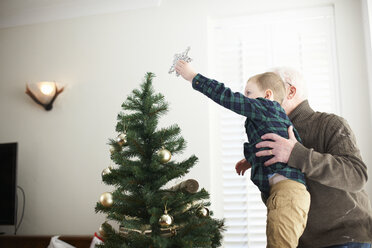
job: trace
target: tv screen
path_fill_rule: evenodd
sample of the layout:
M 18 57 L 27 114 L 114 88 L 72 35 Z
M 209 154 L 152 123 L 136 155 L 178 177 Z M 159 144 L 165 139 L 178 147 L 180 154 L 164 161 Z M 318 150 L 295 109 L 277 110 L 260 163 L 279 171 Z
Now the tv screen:
M 0 211 L 0 225 L 15 225 L 16 209 L 16 186 L 17 188 L 16 179 L 17 150 L 17 143 L 6 143 L 4 144 L 0 144 L 0 194 L 1 198 Z

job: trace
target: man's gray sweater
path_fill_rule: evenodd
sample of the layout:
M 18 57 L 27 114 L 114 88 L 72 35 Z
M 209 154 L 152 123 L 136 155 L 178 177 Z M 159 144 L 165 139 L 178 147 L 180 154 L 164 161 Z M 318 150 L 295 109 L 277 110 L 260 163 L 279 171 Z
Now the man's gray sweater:
M 299 247 L 310 248 L 323 247 L 350 242 L 361 242 L 372 243 L 372 211 L 370 202 L 364 188 L 367 181 L 367 167 L 363 162 L 353 133 L 345 119 L 333 114 L 314 112 L 309 105 L 308 101 L 304 101 L 290 113 L 289 117 L 300 134 L 303 144 L 297 142 L 288 161 L 288 165 L 299 169 L 306 175 L 308 190 L 311 195 L 311 204 L 306 228 L 300 240 Z

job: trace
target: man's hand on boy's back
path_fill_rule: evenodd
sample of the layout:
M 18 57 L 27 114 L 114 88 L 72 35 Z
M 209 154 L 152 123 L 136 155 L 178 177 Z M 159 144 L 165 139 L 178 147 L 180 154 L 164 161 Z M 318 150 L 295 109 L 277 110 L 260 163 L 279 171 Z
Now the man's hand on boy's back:
M 269 166 L 277 162 L 287 163 L 294 147 L 297 142 L 297 140 L 293 131 L 293 126 L 290 126 L 288 129 L 289 138 L 287 139 L 278 135 L 274 133 L 270 133 L 266 134 L 261 137 L 263 141 L 256 144 L 256 148 L 272 148 L 268 150 L 262 150 L 256 153 L 256 157 L 260 157 L 273 155 L 273 157 L 264 163 L 265 166 Z
M 177 63 L 175 68 L 177 73 L 181 75 L 185 80 L 192 82 L 193 79 L 197 74 L 194 70 L 190 65 L 190 64 L 182 60 L 179 60 Z

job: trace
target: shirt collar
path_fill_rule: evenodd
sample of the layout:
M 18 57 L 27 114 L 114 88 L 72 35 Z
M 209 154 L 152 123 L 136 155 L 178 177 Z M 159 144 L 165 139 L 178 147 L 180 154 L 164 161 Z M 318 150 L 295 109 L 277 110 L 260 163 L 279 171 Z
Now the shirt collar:
M 303 120 L 309 118 L 314 112 L 314 111 L 310 106 L 308 100 L 305 100 L 299 104 L 289 115 L 289 117 L 292 122 L 295 121 Z

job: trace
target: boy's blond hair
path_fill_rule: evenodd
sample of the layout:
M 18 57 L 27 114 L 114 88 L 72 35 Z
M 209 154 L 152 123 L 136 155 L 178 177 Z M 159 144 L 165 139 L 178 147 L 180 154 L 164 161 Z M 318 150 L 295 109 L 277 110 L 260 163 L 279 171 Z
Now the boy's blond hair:
M 264 91 L 268 89 L 272 90 L 274 96 L 274 100 L 281 104 L 286 94 L 286 91 L 284 83 L 280 77 L 276 74 L 272 72 L 266 72 L 264 73 L 255 75 L 248 79 L 248 83 L 250 81 L 254 83 L 258 86 L 259 89 Z

